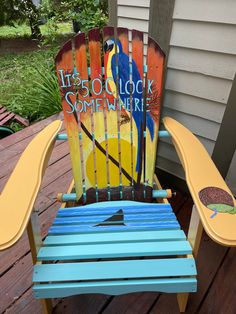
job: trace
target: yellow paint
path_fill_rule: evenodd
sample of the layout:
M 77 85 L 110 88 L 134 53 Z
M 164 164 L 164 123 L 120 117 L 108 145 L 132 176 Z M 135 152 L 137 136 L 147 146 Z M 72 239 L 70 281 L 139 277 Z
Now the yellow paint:
M 107 183 L 104 165 L 106 162 L 106 156 L 96 147 L 97 162 L 98 180 L 98 185 L 101 189 L 107 187 Z M 121 139 L 122 157 L 122 166 L 128 173 L 127 169 L 129 169 L 131 164 L 130 143 L 123 139 Z M 95 185 L 94 178 L 93 154 L 93 151 L 91 151 L 87 158 L 86 165 L 86 173 L 91 185 L 93 186 Z M 119 168 L 110 161 L 109 164 L 110 178 L 110 182 L 111 186 L 118 186 L 119 182 Z M 118 161 L 118 139 L 114 138 L 110 138 L 108 141 L 109 145 L 109 153 L 112 157 Z M 123 185 L 130 186 L 130 181 L 122 174 L 122 181 Z M 99 144 L 105 149 L 105 140 Z
M 158 131 L 159 125 L 158 127 L 155 123 L 154 132 L 154 137 L 152 141 L 149 131 L 147 127 L 146 138 L 146 168 L 146 178 L 144 179 L 148 180 L 148 185 L 152 186 L 153 184 L 153 175 L 155 171 L 155 167 L 156 163 L 155 164 L 156 158 L 156 154 Z
M 76 127 L 72 129 L 71 130 L 69 125 L 67 128 L 68 138 L 69 148 L 70 146 L 70 155 L 72 168 L 73 176 L 75 180 L 75 187 L 77 199 L 81 198 L 82 190 L 82 178 L 81 161 L 80 144 L 78 138 L 78 127 L 76 124 Z
M 186 309 L 187 304 L 189 296 L 189 293 L 178 293 L 177 295 L 177 299 L 179 307 L 179 309 L 180 313 L 184 313 Z
M 107 78 L 113 78 L 111 64 L 112 58 L 115 54 L 116 53 L 115 48 L 115 44 L 112 49 L 108 56 L 107 67 L 106 69 L 107 73 Z M 113 79 L 109 79 L 109 81 L 108 83 L 111 91 L 114 97 L 114 98 L 118 98 L 117 92 L 116 85 Z M 117 53 L 119 53 L 119 48 L 117 45 Z
M 163 119 L 165 128 L 171 134 L 172 140 L 185 171 L 186 179 L 189 189 L 199 214 L 204 228 L 210 237 L 215 241 L 221 244 L 229 246 L 236 246 L 236 215 L 234 215 L 223 213 L 218 213 L 214 218 L 210 218 L 213 211 L 204 206 L 199 197 L 199 192 L 204 188 L 213 186 L 223 189 L 231 195 L 234 201 L 234 207 L 236 203 L 232 193 L 227 186 L 224 180 L 221 176 L 206 150 L 197 138 L 186 128 L 172 118 L 167 117 Z
M 0 197 L 0 250 L 6 249 L 14 244 L 22 235 L 26 227 L 30 217 L 36 197 L 38 193 L 46 167 L 54 145 L 56 135 L 60 129 L 62 122 L 57 120 L 53 122 L 42 131 L 32 140 L 23 153 L 8 181 Z

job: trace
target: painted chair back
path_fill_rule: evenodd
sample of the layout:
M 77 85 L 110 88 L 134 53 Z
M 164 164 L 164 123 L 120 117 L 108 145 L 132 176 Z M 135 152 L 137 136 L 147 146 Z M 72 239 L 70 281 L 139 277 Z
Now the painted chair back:
M 136 30 L 129 31 L 125 28 L 104 27 L 102 31 L 95 29 L 90 30 L 87 39 L 84 33 L 77 34 L 73 39 L 65 43 L 56 57 L 56 64 L 66 128 L 68 136 L 76 194 L 80 203 L 87 203 L 98 201 L 124 199 L 131 199 L 151 201 L 152 189 L 160 114 L 162 90 L 163 70 L 165 55 L 159 46 L 152 38 L 148 37 L 146 57 L 144 53 L 144 34 Z

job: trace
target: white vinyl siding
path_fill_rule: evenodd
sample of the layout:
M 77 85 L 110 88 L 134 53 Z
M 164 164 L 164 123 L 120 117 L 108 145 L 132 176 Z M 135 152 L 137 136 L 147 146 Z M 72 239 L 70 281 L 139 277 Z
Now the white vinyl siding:
M 144 7 L 149 8 L 150 2 L 150 0 L 136 0 L 138 1 L 134 0 L 117 0 L 117 4 L 121 6 L 125 6 L 140 7 Z
M 232 160 L 230 168 L 228 172 L 228 174 L 226 178 L 226 180 L 227 184 L 231 187 L 232 191 L 234 194 L 235 196 L 236 194 L 236 152 L 235 152 Z M 235 141 L 235 138 L 234 139 Z
M 213 151 L 224 113 L 236 68 L 236 0 L 175 0 L 170 41 L 165 84 L 165 94 L 162 115 L 173 117 L 194 132 L 211 155 Z M 118 26 L 138 29 L 147 33 L 150 7 L 150 0 L 117 0 L 118 8 Z M 157 166 L 162 169 L 184 179 L 184 174 L 177 155 L 169 140 L 163 138 L 159 144 L 158 151 Z M 232 189 L 236 191 L 236 153 L 227 177 Z
M 149 27 L 149 10 L 150 0 L 143 0 L 139 1 L 131 0 L 117 0 L 117 26 L 120 27 L 128 28 L 130 30 L 135 29 L 143 32 L 144 34 L 144 40 L 143 38 L 144 46 L 144 63 L 146 59 L 147 48 L 147 44 Z M 131 31 L 129 34 L 129 42 L 130 40 L 129 50 L 131 53 Z
M 211 155 L 216 141 L 232 84 L 232 80 L 236 69 L 236 0 L 230 0 L 225 1 L 217 0 L 175 0 L 172 28 L 166 78 L 163 116 L 170 116 L 176 119 L 195 133 Z M 158 149 L 158 153 L 157 166 L 164 170 L 180 177 L 184 179 L 184 174 L 181 168 L 180 162 L 174 150 L 166 140 L 162 140 Z M 228 176 L 228 180 L 232 189 L 236 190 L 236 167 L 231 165 Z M 234 166 L 236 163 L 236 155 L 234 158 Z
M 131 30 L 136 29 L 141 31 L 147 34 L 148 33 L 149 23 L 149 10 L 150 0 L 142 0 L 138 1 L 132 0 L 117 0 L 117 23 L 118 27 L 125 27 Z M 147 37 L 146 35 L 145 40 Z

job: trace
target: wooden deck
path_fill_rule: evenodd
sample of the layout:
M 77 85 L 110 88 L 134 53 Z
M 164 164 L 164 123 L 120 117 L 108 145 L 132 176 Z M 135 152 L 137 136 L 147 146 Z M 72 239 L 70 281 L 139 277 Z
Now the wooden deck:
M 198 275 L 198 293 L 191 295 L 186 313 L 218 313 L 231 314 L 236 313 L 236 299 L 235 295 L 236 287 L 236 252 L 234 248 L 227 248 L 214 243 L 204 234 L 197 260 Z M 40 301 L 34 299 L 32 292 L 32 263 L 26 233 L 22 238 L 13 248 L 0 253 L 0 313 L 41 313 L 41 306 Z M 93 314 L 102 313 L 106 314 L 135 313 L 143 314 L 148 313 L 178 313 L 176 295 L 153 293 L 137 293 L 114 297 L 103 295 L 82 295 L 54 301 L 54 313 L 89 313 Z M 55 199 L 57 192 L 65 192 L 71 180 L 70 162 L 67 143 L 59 140 L 56 145 L 48 166 L 41 189 L 36 202 L 36 206 L 39 210 L 43 236 L 45 236 L 48 228 L 54 217 L 59 206 Z M 0 190 L 1 192 L 12 170 L 24 149 L 31 139 L 51 121 L 61 116 L 55 115 L 0 141 Z M 187 230 L 192 206 L 192 202 L 188 195 L 178 193 L 172 202 L 173 207 L 184 230 Z

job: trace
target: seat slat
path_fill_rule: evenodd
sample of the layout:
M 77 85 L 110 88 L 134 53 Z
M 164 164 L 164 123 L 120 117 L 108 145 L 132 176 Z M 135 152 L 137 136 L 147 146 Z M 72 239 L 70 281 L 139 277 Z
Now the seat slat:
M 105 243 L 128 242 L 136 242 L 143 241 L 141 242 L 153 241 L 182 240 L 186 240 L 186 236 L 182 230 L 175 230 L 173 231 L 154 231 L 132 232 L 125 232 L 109 233 L 109 237 L 106 233 L 99 233 L 94 236 L 94 234 L 83 234 L 51 236 L 47 236 L 44 242 L 44 245 L 64 245 L 87 244 Z
M 59 282 L 63 281 L 98 280 L 116 279 L 125 278 L 134 278 L 136 279 L 141 278 L 185 276 L 191 276 L 196 275 L 196 268 L 193 258 L 173 258 L 169 259 L 158 259 L 140 260 L 118 261 L 91 262 L 77 263 L 46 264 L 35 265 L 34 269 L 33 278 L 33 282 Z
M 70 260 L 75 259 L 98 258 L 107 258 L 124 257 L 147 256 L 157 256 L 189 254 L 193 251 L 192 250 L 190 244 L 186 241 L 170 241 L 168 242 L 164 241 L 162 242 L 146 242 L 145 245 L 141 242 L 135 243 L 120 243 L 88 245 L 61 246 L 56 246 L 44 247 L 40 248 L 38 255 L 38 260 L 44 261 L 55 260 Z
M 79 226 L 75 226 L 71 225 L 67 226 L 56 226 L 54 225 L 50 228 L 48 233 L 52 235 L 53 234 L 59 234 L 63 235 L 64 234 L 85 233 L 90 232 L 88 233 L 109 232 L 119 231 L 123 231 L 152 230 L 150 229 L 159 230 L 173 230 L 180 229 L 179 223 L 176 221 L 170 221 L 168 222 L 141 222 L 137 223 L 135 222 L 131 222 L 127 225 L 118 225 L 96 226 L 87 225 Z
M 105 208 L 116 209 L 118 210 L 122 208 L 122 209 L 129 208 L 137 208 L 135 209 L 142 208 L 157 208 L 158 211 L 158 208 L 170 208 L 171 210 L 171 206 L 170 204 L 160 203 L 146 203 L 142 202 L 125 200 L 126 201 L 111 201 L 113 202 L 108 201 L 96 203 L 93 203 L 79 207 L 72 207 L 69 209 L 98 209 Z M 66 210 L 68 209 L 64 209 L 62 210 Z
M 173 293 L 195 292 L 197 288 L 197 283 L 196 278 L 171 278 L 167 279 L 157 279 L 135 280 L 107 281 L 103 282 L 70 283 L 52 284 L 36 284 L 33 288 L 34 294 L 36 298 L 57 298 L 70 296 L 78 294 L 93 293 L 107 294 L 112 295 L 116 295 L 134 292 L 140 292 L 147 291 Z
M 116 224 L 119 222 L 127 223 L 132 222 L 138 222 L 143 221 L 141 222 L 150 221 L 175 221 L 176 219 L 175 215 L 173 213 L 155 214 L 151 214 L 136 214 L 124 215 L 124 219 L 121 219 L 117 217 L 117 220 L 113 221 L 103 221 L 111 217 L 111 215 L 102 216 L 100 215 L 96 216 L 72 217 L 59 217 L 54 219 L 54 225 L 66 225 L 71 224 L 75 225 L 86 224 L 90 223 L 97 224 L 102 222 L 108 224 Z M 119 215 L 120 216 L 122 214 L 118 214 L 115 216 Z
M 60 217 L 80 216 L 87 215 L 85 216 L 94 215 L 107 215 L 116 214 L 116 210 L 117 211 L 121 209 L 123 210 L 124 214 L 147 213 L 171 213 L 172 209 L 170 205 L 168 203 L 168 206 L 162 206 L 165 204 L 155 204 L 155 206 L 143 206 L 143 207 L 130 206 L 122 207 L 124 206 L 111 207 L 89 208 L 86 206 L 67 208 L 59 209 L 58 212 L 57 216 Z

